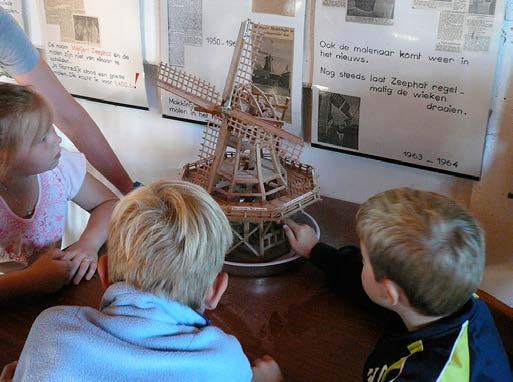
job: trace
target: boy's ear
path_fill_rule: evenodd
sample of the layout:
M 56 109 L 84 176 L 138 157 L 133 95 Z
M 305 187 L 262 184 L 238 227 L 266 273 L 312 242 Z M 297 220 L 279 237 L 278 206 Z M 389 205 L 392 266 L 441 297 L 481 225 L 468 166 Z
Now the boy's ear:
M 204 301 L 204 308 L 207 310 L 212 310 L 216 308 L 222 296 L 226 290 L 228 285 L 228 274 L 225 272 L 220 272 L 216 277 Z
M 102 285 L 105 289 L 110 285 L 109 281 L 108 268 L 108 255 L 104 255 L 99 258 L 98 262 L 97 269 Z
M 400 302 L 400 299 L 402 292 L 401 288 L 393 281 L 389 279 L 386 278 L 381 281 L 383 286 L 384 296 L 383 296 L 386 300 L 387 304 L 391 307 L 395 306 L 396 305 Z

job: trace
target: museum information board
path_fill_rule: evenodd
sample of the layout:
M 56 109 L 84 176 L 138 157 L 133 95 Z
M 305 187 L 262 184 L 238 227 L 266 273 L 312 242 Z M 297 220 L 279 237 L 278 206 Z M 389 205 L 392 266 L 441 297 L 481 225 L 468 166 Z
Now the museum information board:
M 287 129 L 296 134 L 301 134 L 302 76 L 305 0 L 283 0 L 279 1 L 261 0 L 243 0 L 239 1 L 219 0 L 195 0 L 186 2 L 174 0 L 161 1 L 162 29 L 162 44 L 161 49 L 163 62 L 182 67 L 187 72 L 212 84 L 222 94 L 241 23 L 248 19 L 266 26 L 258 60 L 253 76 L 253 83 L 264 91 L 272 92 L 282 97 L 290 97 L 289 111 L 285 118 Z M 163 116 L 174 118 L 204 122 L 208 120 L 208 115 L 195 110 L 193 105 L 179 97 L 163 91 L 162 97 Z
M 44 12 L 44 38 L 46 42 L 46 60 L 59 79 L 71 94 L 105 102 L 146 109 L 148 106 L 145 89 L 141 37 L 139 0 L 43 0 Z
M 504 12 L 504 0 L 349 0 L 345 1 L 317 0 L 315 8 L 312 105 L 312 146 L 382 159 L 474 178 L 480 178 L 482 160 L 500 33 Z

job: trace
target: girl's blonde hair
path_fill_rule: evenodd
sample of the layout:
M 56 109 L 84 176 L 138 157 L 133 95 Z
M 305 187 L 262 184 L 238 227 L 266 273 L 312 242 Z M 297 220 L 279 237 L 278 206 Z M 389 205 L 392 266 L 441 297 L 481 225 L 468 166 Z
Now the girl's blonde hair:
M 32 144 L 43 138 L 48 132 L 52 126 L 52 112 L 42 96 L 33 91 L 29 87 L 11 84 L 0 84 L 0 178 L 4 177 L 12 163 L 13 157 L 23 142 L 29 142 Z
M 205 190 L 198 186 L 187 182 L 179 181 L 170 182 L 163 181 L 139 188 L 120 200 L 113 213 L 108 241 L 108 255 L 109 281 L 113 283 L 123 281 L 141 290 L 173 299 L 198 310 L 203 309 L 203 301 L 217 274 L 221 271 L 225 255 L 230 247 L 233 239 L 230 225 L 221 208 Z
M 453 313 L 469 300 L 481 282 L 485 261 L 485 239 L 482 229 L 472 216 L 456 202 L 444 196 L 438 194 L 406 188 L 400 188 L 383 192 L 372 197 L 360 207 L 357 216 L 357 232 L 367 251 L 376 279 L 388 278 L 397 283 L 404 291 L 412 307 L 421 313 L 432 316 L 445 316 Z

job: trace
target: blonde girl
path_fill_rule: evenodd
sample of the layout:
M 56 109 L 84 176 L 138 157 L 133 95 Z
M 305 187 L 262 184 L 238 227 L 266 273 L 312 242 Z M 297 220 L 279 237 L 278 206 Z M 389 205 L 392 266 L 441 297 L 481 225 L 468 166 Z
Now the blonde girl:
M 52 124 L 52 112 L 42 97 L 26 87 L 8 84 L 0 84 L 0 260 L 4 262 L 15 262 L 27 265 L 25 269 L 0 276 L 0 299 L 32 292 L 48 292 L 56 290 L 71 279 L 75 285 L 83 279 L 90 280 L 96 269 L 98 250 L 106 240 L 108 223 L 116 198 L 109 190 L 87 172 L 85 158 L 82 154 L 63 151 L 60 147 L 61 140 Z M 68 200 L 72 200 L 91 214 L 88 224 L 78 241 L 63 251 L 58 250 L 63 233 Z

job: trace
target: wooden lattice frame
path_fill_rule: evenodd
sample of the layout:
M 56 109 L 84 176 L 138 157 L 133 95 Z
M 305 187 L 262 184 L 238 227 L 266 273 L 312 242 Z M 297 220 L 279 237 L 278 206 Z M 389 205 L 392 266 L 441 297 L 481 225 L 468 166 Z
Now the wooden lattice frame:
M 257 144 L 264 148 L 274 149 L 279 157 L 294 161 L 298 160 L 304 146 L 295 142 L 291 142 L 276 135 L 271 131 L 262 129 L 261 126 L 250 125 L 236 118 L 233 117 L 228 119 L 227 123 L 231 134 L 235 135 L 240 139 L 247 139 L 252 144 Z
M 244 247 L 257 257 L 263 257 L 267 251 L 278 245 L 285 243 L 287 240 L 285 236 L 284 231 L 281 227 L 276 227 L 274 222 L 270 221 L 260 221 L 256 222 L 245 221 L 233 223 L 231 227 L 234 239 L 234 242 L 229 251 L 230 253 L 240 247 Z
M 277 221 L 307 207 L 308 206 L 320 200 L 320 191 L 316 175 L 313 167 L 298 162 L 290 161 L 284 161 L 283 164 L 291 181 L 286 195 L 266 203 L 249 203 L 241 204 L 227 201 L 224 197 L 214 194 L 213 195 L 222 208 L 229 220 L 234 221 L 241 221 L 245 220 L 254 221 Z M 182 179 L 197 183 L 198 172 L 211 166 L 212 161 L 207 159 L 202 159 L 186 165 L 182 171 Z
M 289 106 L 289 99 L 287 96 L 282 104 L 276 95 L 271 93 L 266 93 L 256 86 L 252 84 L 246 84 L 235 89 L 232 103 L 232 107 L 239 109 L 254 115 L 259 115 L 259 118 L 271 122 L 278 127 L 283 127 L 283 120 Z M 247 111 L 243 109 L 247 107 Z
M 227 80 L 223 95 L 224 106 L 231 107 L 236 91 L 239 87 L 253 83 L 253 72 L 256 66 L 260 52 L 260 48 L 264 35 L 264 30 L 260 24 L 256 24 L 247 19 L 241 26 L 239 32 L 238 41 L 241 43 L 237 45 L 233 55 Z
M 205 111 L 212 113 L 216 113 L 215 107 L 221 104 L 222 99 L 220 94 L 213 85 L 182 70 L 178 67 L 169 65 L 164 63 L 160 63 L 156 78 L 156 85 L 168 91 L 184 98 L 195 104 Z

